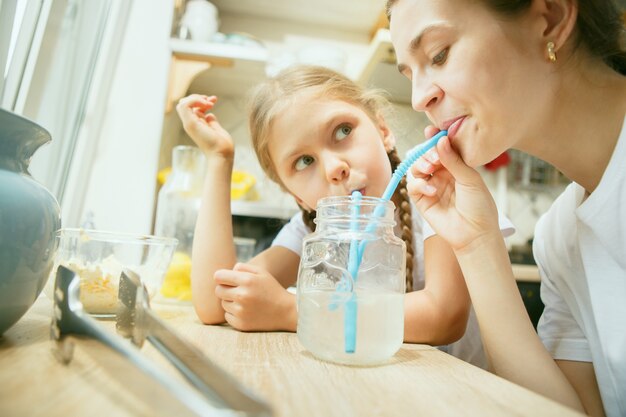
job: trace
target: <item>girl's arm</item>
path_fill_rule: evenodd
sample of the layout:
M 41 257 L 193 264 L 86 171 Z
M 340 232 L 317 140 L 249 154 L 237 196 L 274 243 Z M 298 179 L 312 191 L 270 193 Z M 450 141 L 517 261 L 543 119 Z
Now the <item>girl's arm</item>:
M 231 175 L 233 163 L 226 158 L 207 156 L 207 168 L 202 198 L 195 229 L 192 253 L 192 270 L 191 277 L 193 305 L 200 320 L 206 324 L 217 324 L 225 322 L 224 311 L 220 301 L 215 294 L 216 285 L 213 274 L 220 269 L 230 269 L 235 265 L 236 257 L 233 240 L 232 219 L 230 205 L 230 193 Z
M 425 343 L 433 345 L 445 345 L 459 340 L 464 334 L 467 323 L 471 302 L 464 279 L 454 253 L 450 247 L 441 237 L 434 235 L 424 241 L 425 277 L 425 289 L 408 293 L 405 297 L 405 326 L 404 341 L 415 343 Z
M 210 97 L 194 94 L 180 100 L 176 108 L 185 130 L 206 156 L 207 168 L 199 213 L 195 228 L 192 255 L 192 299 L 197 314 L 202 323 L 215 324 L 224 322 L 224 311 L 219 300 L 215 294 L 215 283 L 213 277 L 215 271 L 224 268 L 232 268 L 235 263 L 235 254 L 230 206 L 230 186 L 234 155 L 234 145 L 231 137 L 220 125 L 214 115 L 210 112 L 218 99 L 214 96 Z
M 217 100 L 216 96 L 190 95 L 179 102 L 177 109 L 185 130 L 206 156 L 207 168 L 199 213 L 195 227 L 192 258 L 192 295 L 194 307 L 199 318 L 204 324 L 218 324 L 226 321 L 239 330 L 296 330 L 295 297 L 284 289 L 296 281 L 299 256 L 285 248 L 273 247 L 256 256 L 249 264 L 237 264 L 233 238 L 230 190 L 234 153 L 234 145 L 231 137 L 221 126 L 211 111 Z

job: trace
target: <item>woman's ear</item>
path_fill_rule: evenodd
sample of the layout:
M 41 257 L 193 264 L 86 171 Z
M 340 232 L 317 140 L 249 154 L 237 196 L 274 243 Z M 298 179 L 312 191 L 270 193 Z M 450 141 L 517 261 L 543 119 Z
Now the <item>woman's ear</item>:
M 385 150 L 389 152 L 396 147 L 396 139 L 391 130 L 382 116 L 378 116 L 378 128 L 381 133 Z
M 544 42 L 554 42 L 554 51 L 558 51 L 567 41 L 571 36 L 574 30 L 578 14 L 578 4 L 576 0 L 534 0 L 533 7 L 540 15 L 542 19 L 544 28 L 542 33 Z

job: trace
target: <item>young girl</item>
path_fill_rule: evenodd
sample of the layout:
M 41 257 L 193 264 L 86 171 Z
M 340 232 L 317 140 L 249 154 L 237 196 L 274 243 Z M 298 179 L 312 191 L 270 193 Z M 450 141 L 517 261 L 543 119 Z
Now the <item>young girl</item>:
M 206 155 L 208 166 L 204 194 L 195 232 L 192 259 L 192 290 L 194 306 L 200 319 L 207 324 L 227 322 L 235 328 L 245 331 L 264 330 L 296 331 L 297 317 L 295 296 L 285 289 L 296 282 L 303 236 L 314 230 L 315 207 L 320 198 L 337 195 L 348 196 L 356 189 L 366 196 L 381 196 L 399 162 L 392 133 L 382 115 L 385 103 L 383 97 L 373 92 L 364 91 L 352 81 L 333 71 L 319 67 L 303 66 L 290 68 L 261 85 L 253 95 L 249 122 L 253 145 L 261 165 L 268 176 L 294 197 L 302 210 L 279 234 L 272 246 L 246 264 L 236 264 L 230 208 L 230 183 L 234 149 L 230 135 L 221 127 L 211 112 L 217 97 L 192 95 L 181 100 L 177 108 L 185 129 Z M 405 298 L 405 341 L 442 345 L 454 344 L 446 348 L 450 353 L 480 366 L 487 366 L 474 320 L 468 321 L 470 302 L 457 262 L 448 245 L 431 233 L 423 234 L 421 217 L 413 215 L 403 180 L 393 197 L 399 222 L 397 232 L 407 243 L 407 294 Z
M 626 169 L 626 60 L 623 14 L 611 0 L 595 1 L 555 0 L 480 1 L 436 0 L 390 0 L 391 35 L 400 71 L 412 81 L 413 108 L 425 112 L 436 127 L 428 128 L 427 137 L 445 128 L 450 136 L 438 142 L 438 157 L 428 157 L 416 162 L 410 189 L 420 211 L 441 237 L 450 243 L 462 268 L 494 371 L 502 376 L 570 406 L 594 415 L 626 416 L 626 262 Z M 471 168 L 483 164 L 512 146 L 552 163 L 573 181 L 536 226 L 533 251 L 542 277 L 541 294 L 545 309 L 538 326 L 539 338 L 527 317 L 517 291 L 506 250 L 495 220 L 495 207 L 479 175 Z

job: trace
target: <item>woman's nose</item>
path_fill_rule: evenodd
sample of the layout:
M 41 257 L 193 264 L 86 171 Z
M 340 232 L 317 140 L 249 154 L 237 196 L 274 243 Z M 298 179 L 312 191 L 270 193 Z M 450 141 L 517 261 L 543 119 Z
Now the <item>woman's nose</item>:
M 429 111 L 439 101 L 440 101 L 443 95 L 443 91 L 437 86 L 426 78 L 417 76 L 413 76 L 412 81 L 412 106 L 414 110 L 422 112 Z

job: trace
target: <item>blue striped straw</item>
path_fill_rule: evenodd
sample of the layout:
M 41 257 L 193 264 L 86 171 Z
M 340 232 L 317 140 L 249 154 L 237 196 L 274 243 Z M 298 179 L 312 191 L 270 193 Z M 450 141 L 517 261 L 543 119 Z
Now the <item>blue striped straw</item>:
M 422 144 L 416 147 L 408 153 L 407 157 L 395 170 L 389 183 L 382 196 L 382 201 L 375 209 L 372 217 L 374 221 L 370 222 L 366 229 L 366 232 L 372 233 L 376 226 L 376 219 L 383 216 L 385 210 L 386 202 L 390 200 L 402 178 L 408 171 L 415 161 L 436 145 L 441 138 L 447 135 L 447 131 L 443 130 Z M 357 307 L 355 291 L 355 286 L 353 283 L 351 298 L 345 303 L 344 327 L 345 353 L 354 353 L 356 348 L 356 335 Z M 352 278 L 354 283 L 356 283 L 358 271 L 367 242 L 363 239 L 358 245 L 354 238 L 351 242 L 348 263 L 348 270 Z M 351 231 L 358 231 L 358 224 L 357 220 L 360 209 L 359 203 L 362 196 L 360 192 L 354 191 L 352 194 L 352 198 L 355 203 L 352 208 L 351 217 Z
M 356 335 L 357 307 L 356 296 L 354 288 L 354 283 L 356 283 L 360 262 L 360 258 L 358 253 L 359 245 L 358 241 L 352 238 L 350 245 L 348 264 L 348 271 L 352 277 L 353 283 L 351 294 L 344 307 L 344 340 L 346 353 L 354 353 L 356 348 Z M 352 202 L 350 229 L 353 233 L 358 231 L 358 219 L 360 212 L 360 203 L 363 195 L 358 191 L 354 191 L 351 196 Z
M 385 206 L 385 202 L 390 200 L 398 185 L 402 178 L 408 171 L 415 161 L 435 146 L 442 137 L 447 135 L 447 130 L 442 130 L 427 141 L 416 147 L 409 152 L 406 159 L 395 169 L 391 179 L 381 198 L 383 200 L 376 208 L 372 217 L 375 219 L 380 217 L 384 214 Z M 358 262 L 360 263 L 360 258 L 364 249 L 366 242 L 362 241 L 360 245 L 359 256 Z M 368 232 L 372 232 L 376 226 L 375 222 L 371 222 L 366 230 Z

